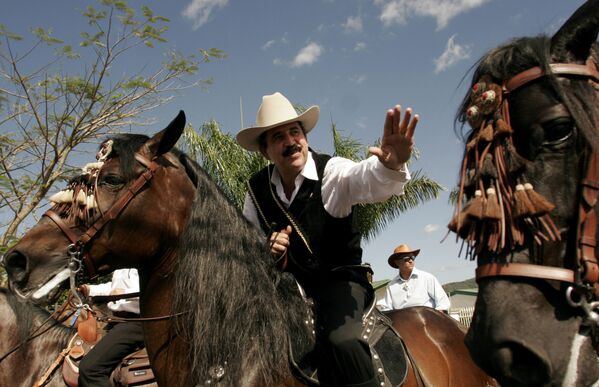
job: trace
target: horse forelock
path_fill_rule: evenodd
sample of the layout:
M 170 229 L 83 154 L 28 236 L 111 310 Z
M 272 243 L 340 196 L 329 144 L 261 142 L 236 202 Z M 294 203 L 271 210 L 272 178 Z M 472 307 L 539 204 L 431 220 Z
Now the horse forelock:
M 135 164 L 136 166 L 135 154 L 145 142 L 149 140 L 149 136 L 138 134 L 118 134 L 108 139 L 113 140 L 111 155 L 110 153 L 109 158 L 115 157 L 119 156 L 119 164 L 121 172 L 126 179 L 131 181 L 135 176 Z
M 200 168 L 197 192 L 185 232 L 181 239 L 178 262 L 176 271 L 174 312 L 193 310 L 178 321 L 178 331 L 189 344 L 189 359 L 193 382 L 203 384 L 210 376 L 210 368 L 222 365 L 225 369 L 224 384 L 234 385 L 248 377 L 250 370 L 258 375 L 263 385 L 274 385 L 288 375 L 287 347 L 290 330 L 299 330 L 304 305 L 299 293 L 291 291 L 295 284 L 287 275 L 283 275 L 274 268 L 262 233 L 249 224 L 240 212 Z

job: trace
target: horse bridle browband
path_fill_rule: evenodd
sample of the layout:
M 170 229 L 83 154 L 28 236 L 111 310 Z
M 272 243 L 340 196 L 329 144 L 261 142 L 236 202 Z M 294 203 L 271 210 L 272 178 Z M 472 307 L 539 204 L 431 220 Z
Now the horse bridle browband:
M 78 236 L 72 231 L 59 214 L 52 210 L 48 210 L 44 215 L 53 221 L 62 231 L 71 242 L 68 250 L 71 260 L 68 265 L 72 272 L 78 272 L 81 268 L 82 262 L 90 278 L 97 276 L 95 267 L 95 263 L 89 252 L 84 251 L 85 245 L 111 220 L 116 218 L 124 209 L 128 204 L 153 177 L 159 166 L 156 162 L 145 157 L 136 152 L 134 158 L 147 169 L 128 187 L 126 192 L 113 203 L 109 210 L 105 212 L 82 234 Z
M 577 248 L 577 267 L 573 269 L 543 266 L 535 264 L 515 263 L 489 263 L 478 266 L 476 270 L 476 280 L 489 277 L 500 276 L 512 276 L 561 281 L 575 285 L 579 291 L 586 293 L 587 297 L 596 297 L 599 293 L 599 267 L 595 253 L 597 245 L 596 235 L 597 229 L 597 216 L 595 210 L 599 195 L 599 144 L 595 144 L 587 161 L 586 173 L 581 183 L 582 189 L 579 201 L 578 222 L 576 232 Z M 565 63 L 558 63 L 550 64 L 551 74 L 559 76 L 581 76 L 599 84 L 599 72 L 594 61 L 590 57 L 584 65 Z M 530 82 L 547 75 L 540 67 L 534 67 L 518 74 L 502 84 L 503 93 L 507 94 Z M 572 288 L 568 293 L 569 300 L 573 306 L 581 306 L 577 300 L 571 300 Z M 593 317 L 595 322 L 599 322 L 599 314 L 595 313 Z

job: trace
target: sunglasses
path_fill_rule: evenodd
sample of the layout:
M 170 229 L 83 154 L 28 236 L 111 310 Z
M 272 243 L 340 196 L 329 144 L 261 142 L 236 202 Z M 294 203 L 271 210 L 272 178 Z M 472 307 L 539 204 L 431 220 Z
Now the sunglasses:
M 405 256 L 407 257 L 403 257 L 401 260 L 405 262 L 409 261 L 413 261 L 415 260 L 415 256 Z

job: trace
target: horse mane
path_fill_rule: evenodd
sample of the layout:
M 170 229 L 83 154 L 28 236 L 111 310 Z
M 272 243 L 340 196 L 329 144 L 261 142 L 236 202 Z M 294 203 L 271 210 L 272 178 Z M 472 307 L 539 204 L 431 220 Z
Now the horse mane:
M 4 288 L 0 288 L 0 297 L 5 300 L 8 306 L 14 314 L 18 331 L 11 334 L 18 336 L 22 349 L 26 349 L 28 340 L 32 334 L 40 333 L 44 336 L 52 336 L 63 340 L 62 345 L 66 346 L 68 340 L 73 330 L 61 324 L 55 320 L 48 320 L 51 315 L 48 311 L 40 307 L 29 302 L 20 300 L 8 289 Z M 38 331 L 33 331 L 44 322 L 48 322 Z M 7 320 L 10 316 L 3 316 L 2 319 Z M 4 331 L 2 328 L 0 331 Z
M 499 84 L 511 78 L 517 74 L 532 67 L 539 66 L 547 73 L 549 73 L 549 64 L 559 62 L 573 62 L 573 59 L 565 56 L 555 57 L 551 55 L 551 38 L 545 35 L 534 37 L 524 37 L 515 39 L 488 52 L 473 66 L 475 68 L 469 90 L 461 103 L 456 115 L 454 127 L 462 128 L 462 137 L 468 138 L 472 132 L 471 130 L 464 134 L 463 129 L 468 120 L 466 114 L 469 105 L 472 92 L 472 86 L 484 75 L 489 75 Z M 597 135 L 595 129 L 597 120 L 595 89 L 584 79 L 574 80 L 565 88 L 554 75 L 547 76 L 549 92 L 554 94 L 566 105 L 582 135 L 592 147 L 597 143 Z M 595 61 L 599 63 L 597 44 L 593 44 L 591 54 Z
M 188 353 L 192 382 L 201 384 L 210 378 L 210 368 L 224 366 L 225 374 L 222 382 L 226 385 L 236 385 L 250 371 L 257 375 L 264 385 L 274 385 L 288 375 L 288 364 L 289 338 L 296 340 L 305 326 L 307 308 L 299 293 L 294 279 L 288 274 L 281 273 L 275 268 L 263 233 L 247 221 L 240 211 L 197 163 L 184 155 L 179 155 L 189 173 L 193 173 L 197 182 L 197 191 L 186 229 L 181 239 L 175 281 L 173 312 L 193 310 L 177 320 L 177 331 L 190 346 Z
M 193 311 L 176 319 L 176 332 L 189 346 L 187 353 L 192 384 L 202 384 L 211 378 L 211 368 L 223 366 L 225 373 L 221 382 L 227 385 L 235 385 L 251 372 L 265 385 L 275 385 L 289 375 L 288 347 L 305 348 L 310 340 L 306 335 L 305 319 L 308 311 L 293 277 L 276 269 L 263 233 L 245 219 L 241 212 L 196 161 L 177 149 L 170 150 L 179 160 L 197 189 L 186 228 L 180 240 L 175 275 L 173 313 Z M 144 135 L 122 134 L 113 137 L 112 152 L 119 156 L 122 174 L 133 179 L 135 161 L 134 154 L 149 137 Z

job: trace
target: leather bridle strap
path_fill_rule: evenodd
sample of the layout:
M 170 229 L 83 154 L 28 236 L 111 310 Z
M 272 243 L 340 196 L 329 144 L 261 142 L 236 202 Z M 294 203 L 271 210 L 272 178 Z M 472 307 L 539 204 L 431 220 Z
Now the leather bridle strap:
M 152 178 L 159 165 L 153 161 L 151 161 L 138 153 L 136 153 L 134 158 L 147 168 L 127 189 L 127 192 L 120 197 L 103 216 L 96 221 L 80 238 L 79 241 L 81 244 L 85 244 L 91 240 L 95 234 L 99 231 L 111 220 L 115 219 L 133 198 Z
M 533 278 L 551 280 L 555 280 L 564 282 L 575 283 L 575 271 L 568 269 L 556 267 L 551 267 L 532 264 L 518 263 L 488 263 L 480 266 L 476 268 L 476 280 L 487 277 L 502 276 L 512 276 Z
M 598 201 L 599 193 L 599 149 L 594 149 L 589 161 L 587 172 L 587 176 L 582 181 L 582 186 L 581 200 L 579 206 L 578 252 L 579 260 L 583 270 L 583 280 L 589 283 L 595 284 L 599 282 L 599 267 L 595 253 L 597 245 L 596 235 L 597 231 L 597 215 L 595 209 Z M 599 147 L 598 143 L 596 147 Z
M 58 226 L 77 249 L 81 251 L 84 245 L 90 241 L 109 221 L 116 218 L 136 195 L 153 177 L 155 172 L 160 167 L 157 163 L 148 159 L 137 152 L 134 157 L 139 162 L 147 169 L 127 188 L 127 192 L 120 197 L 113 204 L 108 211 L 103 213 L 103 216 L 96 220 L 85 233 L 78 237 L 72 231 L 65 223 L 63 219 L 52 210 L 49 210 L 43 215 L 48 217 Z M 83 261 L 90 277 L 96 277 L 95 265 L 92 258 L 87 254 L 83 254 Z
M 72 231 L 65 223 L 59 215 L 55 212 L 51 210 L 48 210 L 42 215 L 47 217 L 53 221 L 61 230 L 74 245 L 78 241 L 79 237 L 74 233 Z
M 599 194 L 599 148 L 598 143 L 588 159 L 586 175 L 581 184 L 583 185 L 579 206 L 579 210 L 577 234 L 578 238 L 577 255 L 578 266 L 582 268 L 582 272 L 563 268 L 520 263 L 492 263 L 481 265 L 476 269 L 476 280 L 487 277 L 502 276 L 514 276 L 562 281 L 579 285 L 585 283 L 594 285 L 598 293 L 599 291 L 596 285 L 599 281 L 599 266 L 595 254 L 596 246 L 597 218 L 595 210 Z M 589 57 L 584 65 L 567 63 L 554 63 L 549 65 L 552 74 L 564 76 L 570 75 L 586 77 L 599 84 L 599 72 L 593 59 Z M 502 88 L 506 94 L 547 74 L 538 66 L 521 72 L 505 82 Z
M 549 64 L 552 74 L 565 76 L 569 75 L 580 76 L 592 79 L 596 82 L 599 82 L 599 72 L 596 68 L 592 60 L 588 60 L 586 64 L 583 65 L 570 63 L 555 63 Z M 510 92 L 532 81 L 547 75 L 540 67 L 536 66 L 520 73 L 516 75 L 504 83 L 503 87 L 504 91 Z

